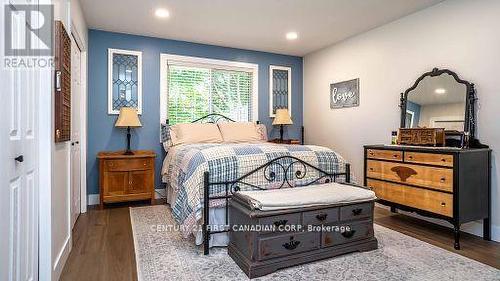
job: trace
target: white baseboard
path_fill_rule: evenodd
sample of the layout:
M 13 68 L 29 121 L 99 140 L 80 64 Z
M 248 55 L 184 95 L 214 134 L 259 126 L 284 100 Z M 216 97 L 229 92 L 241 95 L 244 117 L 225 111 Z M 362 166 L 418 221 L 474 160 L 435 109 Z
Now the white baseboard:
M 482 221 L 475 221 L 467 223 L 461 225 L 461 231 L 481 237 L 482 237 L 483 233 L 483 226 Z M 415 213 L 403 211 L 398 209 L 397 212 L 401 214 L 407 215 L 433 223 L 450 228 L 452 228 L 451 224 L 443 220 L 427 217 L 422 216 Z M 500 242 L 500 226 L 495 225 L 491 224 L 491 239 L 494 241 Z M 388 206 L 377 204 L 377 206 L 386 209 L 390 209 Z
M 65 241 L 53 265 L 53 269 L 52 278 L 54 280 L 59 280 L 62 271 L 71 251 L 72 245 L 71 241 L 71 236 L 68 236 Z
M 89 206 L 92 205 L 99 205 L 100 203 L 100 199 L 99 194 L 90 194 L 88 195 L 88 199 L 87 201 Z
M 162 189 L 155 189 L 155 199 L 162 199 L 166 198 L 166 189 L 164 188 L 160 188 Z
M 100 203 L 100 199 L 99 194 L 90 194 L 89 193 L 87 203 L 88 201 L 88 205 L 97 205 Z M 166 189 L 164 188 L 160 189 L 155 189 L 155 199 L 162 199 L 166 198 Z

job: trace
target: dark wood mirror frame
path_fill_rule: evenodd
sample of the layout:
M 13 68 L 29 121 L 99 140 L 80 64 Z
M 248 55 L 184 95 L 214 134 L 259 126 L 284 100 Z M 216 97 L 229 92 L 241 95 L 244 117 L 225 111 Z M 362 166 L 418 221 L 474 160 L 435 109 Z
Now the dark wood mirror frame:
M 475 104 L 477 99 L 474 84 L 462 79 L 454 72 L 448 69 L 441 69 L 435 68 L 431 71 L 427 72 L 423 74 L 416 80 L 414 84 L 403 93 L 400 94 L 400 105 L 401 111 L 400 128 L 405 128 L 406 118 L 406 114 L 408 95 L 411 91 L 415 90 L 419 84 L 424 78 L 429 77 L 434 77 L 439 76 L 443 74 L 448 74 L 452 76 L 457 82 L 466 86 L 466 99 L 465 112 L 464 133 L 468 132 L 469 136 L 469 147 L 484 147 L 475 137 L 476 122 L 475 109 Z

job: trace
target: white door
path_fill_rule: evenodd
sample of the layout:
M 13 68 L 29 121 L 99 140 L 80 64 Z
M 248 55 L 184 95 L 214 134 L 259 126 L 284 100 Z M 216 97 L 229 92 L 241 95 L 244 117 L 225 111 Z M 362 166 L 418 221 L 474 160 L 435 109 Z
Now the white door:
M 6 69 L 2 66 L 0 70 L 0 84 L 2 111 L 0 121 L 0 251 L 0 280 L 38 280 L 38 171 L 37 167 L 38 159 L 37 143 L 38 139 L 38 133 L 36 121 L 40 80 L 39 71 L 22 69 Z M 12 15 L 12 42 L 22 43 L 28 31 L 25 13 L 17 12 Z M 9 0 L 0 0 L 0 23 L 4 24 L 5 17 L 4 9 Z M 0 37 L 0 56 L 4 56 L 4 36 L 3 31 Z
M 72 55 L 71 60 L 71 135 L 71 196 L 71 226 L 73 227 L 80 214 L 81 210 L 81 151 L 80 147 L 81 143 L 80 135 L 81 119 L 81 52 L 73 36 L 71 36 L 71 51 Z

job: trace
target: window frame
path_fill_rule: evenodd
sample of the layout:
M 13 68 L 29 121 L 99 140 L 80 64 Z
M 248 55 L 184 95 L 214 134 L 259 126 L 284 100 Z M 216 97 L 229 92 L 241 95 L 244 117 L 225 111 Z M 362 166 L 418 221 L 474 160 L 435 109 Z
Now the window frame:
M 138 67 L 137 72 L 138 70 L 137 76 L 138 80 L 137 87 L 138 102 L 137 109 L 139 115 L 142 115 L 142 51 L 135 51 L 131 50 L 119 49 L 108 48 L 108 115 L 117 115 L 121 112 L 118 110 L 113 110 L 113 55 L 116 54 L 132 55 L 138 57 Z
M 210 68 L 214 68 L 232 71 L 244 71 L 252 73 L 252 120 L 249 121 L 255 121 L 259 120 L 258 109 L 258 78 L 259 80 L 258 71 L 258 64 L 226 60 L 221 60 L 190 56 L 186 56 L 167 54 L 162 53 L 160 56 L 160 123 L 165 123 L 168 117 L 168 66 L 171 65 L 186 66 Z

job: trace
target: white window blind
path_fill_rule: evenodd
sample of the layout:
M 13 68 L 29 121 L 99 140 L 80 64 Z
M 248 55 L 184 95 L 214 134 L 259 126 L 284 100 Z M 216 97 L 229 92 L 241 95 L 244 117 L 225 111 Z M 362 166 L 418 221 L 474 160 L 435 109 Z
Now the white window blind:
M 230 69 L 229 67 L 219 68 L 215 66 L 207 65 L 197 65 L 168 63 L 167 71 L 168 117 L 170 124 L 183 123 L 187 123 L 211 113 L 215 113 L 222 114 L 236 121 L 252 121 L 253 104 L 253 79 L 257 79 L 254 75 L 254 71 L 238 68 Z

